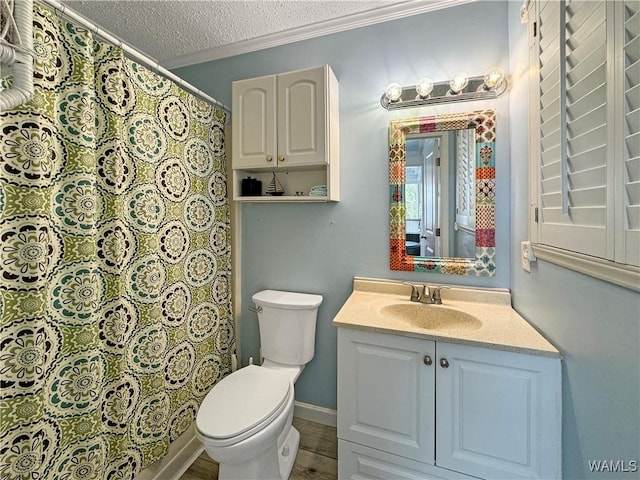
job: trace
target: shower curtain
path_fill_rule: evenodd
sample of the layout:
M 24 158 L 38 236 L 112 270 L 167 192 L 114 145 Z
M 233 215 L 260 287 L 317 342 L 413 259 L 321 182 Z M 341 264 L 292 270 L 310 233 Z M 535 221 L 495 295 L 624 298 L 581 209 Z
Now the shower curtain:
M 129 479 L 167 453 L 169 444 L 192 426 L 200 403 L 212 386 L 231 370 L 234 336 L 230 300 L 230 230 L 225 168 L 224 113 L 179 88 L 176 84 L 125 58 L 120 48 L 99 42 L 87 30 L 60 20 L 53 11 L 38 4 L 34 7 L 35 98 L 0 115 L 0 479 Z M 12 79 L 2 79 L 0 89 L 6 88 Z

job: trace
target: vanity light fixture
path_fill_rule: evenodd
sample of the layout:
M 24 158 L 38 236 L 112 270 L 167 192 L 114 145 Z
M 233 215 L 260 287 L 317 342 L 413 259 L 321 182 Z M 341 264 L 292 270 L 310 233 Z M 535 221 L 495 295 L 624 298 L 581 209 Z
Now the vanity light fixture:
M 400 84 L 396 83 L 390 83 L 385 90 L 385 96 L 389 102 L 395 102 L 399 101 L 402 95 L 403 88 Z
M 484 78 L 484 82 L 483 89 L 487 90 L 500 87 L 505 78 L 504 72 L 501 68 L 497 67 L 493 67 L 486 71 Z
M 461 92 L 469 83 L 469 79 L 466 73 L 462 72 L 457 72 L 454 76 L 449 83 L 450 89 L 449 93 L 455 95 Z
M 508 85 L 507 79 L 502 69 L 498 67 L 492 67 L 482 76 L 469 77 L 463 72 L 456 73 L 450 81 L 440 82 L 435 83 L 427 77 L 421 79 L 413 86 L 402 87 L 399 83 L 392 83 L 388 85 L 380 100 L 381 105 L 388 110 L 404 108 L 412 108 L 437 104 L 497 98 L 507 89 Z
M 419 98 L 423 99 L 428 98 L 434 86 L 433 81 L 429 78 L 426 77 L 419 80 L 416 84 L 415 88 Z

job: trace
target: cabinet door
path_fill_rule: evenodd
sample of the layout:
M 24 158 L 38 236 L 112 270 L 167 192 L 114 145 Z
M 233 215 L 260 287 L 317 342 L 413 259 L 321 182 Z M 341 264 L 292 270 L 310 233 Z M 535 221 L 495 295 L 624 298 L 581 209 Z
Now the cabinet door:
M 326 147 L 325 140 L 326 136 L 327 94 L 327 66 L 278 75 L 277 87 L 278 109 L 278 166 L 282 168 L 289 166 L 318 165 L 327 163 Z
M 338 478 L 342 480 L 456 480 L 477 480 L 476 478 L 452 471 L 391 454 L 350 442 L 338 440 Z
M 232 108 L 233 112 L 232 133 L 232 150 L 233 168 L 237 169 L 276 166 L 276 75 L 256 78 L 233 82 L 232 89 Z
M 434 342 L 412 338 L 342 328 L 338 328 L 338 438 L 347 440 L 425 463 L 434 464 L 434 380 L 435 364 L 425 365 L 425 356 L 434 357 L 435 349 Z
M 451 344 L 437 343 L 436 401 L 437 407 L 436 465 L 483 478 L 561 478 L 560 442 L 561 432 L 560 360 L 537 356 Z

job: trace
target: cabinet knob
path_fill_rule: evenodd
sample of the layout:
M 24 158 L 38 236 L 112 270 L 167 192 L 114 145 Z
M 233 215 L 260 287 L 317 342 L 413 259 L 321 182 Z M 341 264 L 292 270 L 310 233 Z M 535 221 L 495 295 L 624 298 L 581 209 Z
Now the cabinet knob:
M 432 365 L 432 359 L 429 355 L 425 355 L 423 359 L 424 364 L 428 366 Z
M 285 160 L 285 159 L 284 155 L 279 155 L 278 157 L 278 161 L 280 162 L 284 162 Z
M 441 358 L 440 361 L 440 366 L 443 368 L 447 368 L 449 367 L 449 363 L 446 358 Z
M 269 162 L 270 162 L 274 159 L 273 158 L 271 155 L 267 155 L 266 157 L 266 161 Z

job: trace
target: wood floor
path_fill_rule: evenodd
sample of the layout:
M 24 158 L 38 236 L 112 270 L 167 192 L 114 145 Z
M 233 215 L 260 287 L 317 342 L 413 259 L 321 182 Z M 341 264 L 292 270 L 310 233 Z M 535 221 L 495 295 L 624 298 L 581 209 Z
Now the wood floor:
M 301 435 L 299 448 L 290 478 L 290 480 L 337 480 L 337 436 L 335 427 L 331 427 L 314 422 L 294 417 L 293 424 L 299 431 Z M 214 462 L 203 452 L 179 480 L 216 480 L 218 476 L 218 464 Z

